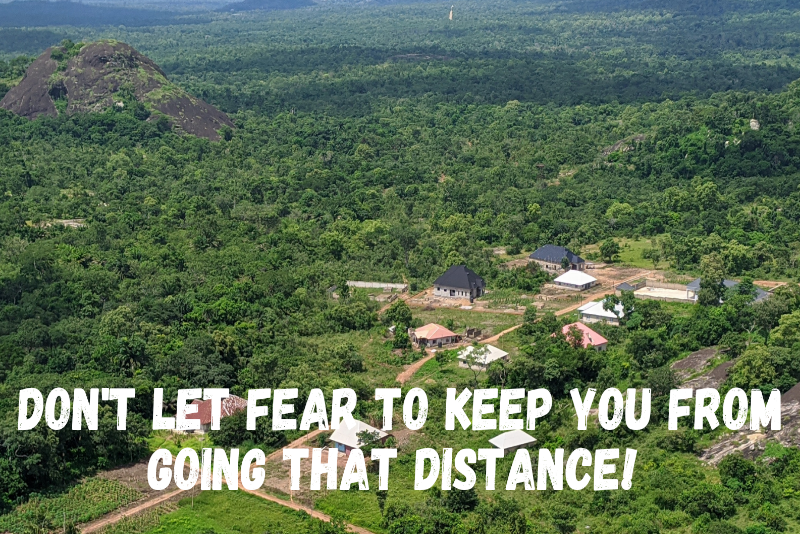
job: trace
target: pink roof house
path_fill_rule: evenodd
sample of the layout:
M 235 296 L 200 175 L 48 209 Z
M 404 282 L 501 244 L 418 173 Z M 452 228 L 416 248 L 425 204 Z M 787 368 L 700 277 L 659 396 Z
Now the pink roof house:
M 414 330 L 410 333 L 411 340 L 419 345 L 428 347 L 435 346 L 441 347 L 458 341 L 459 336 L 448 329 L 435 323 L 431 323 Z
M 574 328 L 578 329 L 582 334 L 581 344 L 583 348 L 593 347 L 595 350 L 602 351 L 606 350 L 607 346 L 608 340 L 587 326 L 579 322 L 575 322 L 564 326 L 561 331 L 565 336 L 569 336 L 570 331 Z

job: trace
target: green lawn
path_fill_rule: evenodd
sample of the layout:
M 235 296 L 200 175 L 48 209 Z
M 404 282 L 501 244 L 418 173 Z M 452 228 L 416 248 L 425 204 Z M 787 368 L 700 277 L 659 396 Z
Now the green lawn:
M 616 238 L 615 241 L 620 245 L 619 263 L 633 267 L 648 269 L 653 269 L 653 264 L 651 260 L 642 259 L 642 251 L 652 247 L 651 239 L 656 238 L 646 238 L 642 237 L 637 239 L 625 238 Z M 599 257 L 599 243 L 587 246 L 581 251 L 585 254 L 592 253 L 598 256 L 598 261 L 601 261 Z M 663 261 L 659 263 L 659 268 L 664 268 L 668 267 L 668 261 Z
M 148 534 L 196 534 L 210 532 L 221 534 L 304 534 L 312 532 L 312 521 L 309 515 L 303 512 L 297 512 L 254 496 L 242 491 L 225 491 L 201 491 L 194 497 L 193 506 L 191 498 L 183 499 L 178 510 L 161 517 L 159 526 L 150 530 Z
M 154 451 L 160 449 L 168 449 L 173 455 L 177 455 L 180 450 L 184 448 L 191 448 L 198 452 L 205 447 L 212 447 L 213 443 L 209 435 L 195 434 L 182 434 L 164 430 L 160 431 L 154 431 L 147 440 L 149 450 Z
M 418 318 L 425 324 L 433 322 L 446 326 L 448 320 L 453 320 L 453 331 L 457 333 L 463 332 L 467 327 L 481 329 L 483 334 L 494 335 L 513 326 L 522 322 L 522 315 L 499 312 L 498 313 L 448 308 L 439 308 L 432 310 L 424 310 L 417 308 L 412 308 L 413 317 Z
M 348 342 L 353 344 L 364 359 L 367 371 L 357 375 L 372 387 L 393 387 L 398 373 L 402 371 L 404 362 L 393 353 L 389 343 L 389 338 L 385 338 L 379 331 L 378 327 L 367 332 L 356 331 L 340 334 L 331 334 L 309 338 L 322 347 L 335 345 Z

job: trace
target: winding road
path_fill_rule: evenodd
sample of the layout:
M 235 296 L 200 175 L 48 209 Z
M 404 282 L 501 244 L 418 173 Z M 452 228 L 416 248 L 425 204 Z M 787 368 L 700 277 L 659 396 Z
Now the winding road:
M 118 522 L 127 517 L 131 517 L 154 508 L 177 497 L 186 490 L 175 489 L 164 493 L 158 494 L 143 501 L 130 508 L 117 512 L 113 512 L 80 527 L 81 534 L 89 534 L 98 532 L 105 528 Z M 332 518 L 328 515 L 299 504 L 281 499 L 259 491 L 246 490 L 241 483 L 241 477 L 238 473 L 238 481 L 239 489 L 257 497 L 294 510 L 303 511 L 315 518 L 324 521 L 329 522 Z M 325 431 L 318 429 L 303 436 L 267 456 L 267 462 L 274 461 L 282 461 L 283 448 L 296 448 Z M 370 530 L 346 523 L 347 529 L 356 534 L 373 534 Z M 195 488 L 201 483 L 201 477 L 198 478 Z

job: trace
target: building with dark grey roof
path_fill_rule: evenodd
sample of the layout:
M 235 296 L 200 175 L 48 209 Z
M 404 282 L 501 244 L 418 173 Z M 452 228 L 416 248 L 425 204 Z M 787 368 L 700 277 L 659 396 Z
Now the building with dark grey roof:
M 565 257 L 569 263 L 569 269 L 574 270 L 584 270 L 585 266 L 585 260 L 564 247 L 548 244 L 539 248 L 528 257 L 537 263 L 546 270 L 557 271 L 563 270 L 562 261 Z
M 464 265 L 457 265 L 450 268 L 434 282 L 434 296 L 453 298 L 469 298 L 470 301 L 481 296 L 485 293 L 485 281 L 478 275 Z
M 698 278 L 686 285 L 688 294 L 696 300 L 700 290 L 701 278 Z M 769 297 L 771 294 L 755 286 L 754 285 L 755 293 L 754 302 L 759 302 Z M 722 281 L 726 289 L 730 289 L 736 287 L 740 282 L 733 280 L 726 279 Z

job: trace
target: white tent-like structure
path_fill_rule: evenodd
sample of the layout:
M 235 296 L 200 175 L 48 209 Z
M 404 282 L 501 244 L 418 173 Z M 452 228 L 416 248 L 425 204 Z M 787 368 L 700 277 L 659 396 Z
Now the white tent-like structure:
M 348 453 L 353 449 L 360 449 L 363 444 L 359 439 L 358 434 L 365 431 L 378 433 L 378 438 L 382 443 L 388 435 L 387 433 L 377 429 L 361 421 L 356 420 L 356 424 L 353 428 L 349 428 L 343 420 L 337 429 L 332 434 L 329 439 L 336 444 L 337 451 Z
M 465 368 L 470 368 L 470 364 L 469 360 L 473 358 L 472 368 L 477 369 L 486 370 L 491 363 L 498 360 L 506 360 L 508 357 L 508 353 L 490 344 L 486 344 L 478 347 L 471 345 L 467 347 L 458 353 L 459 366 Z
M 596 285 L 597 279 L 582 271 L 576 270 L 570 270 L 553 280 L 555 285 L 566 288 L 580 291 L 588 289 Z
M 489 443 L 493 445 L 496 448 L 504 451 L 504 453 L 512 452 L 520 448 L 525 447 L 534 443 L 537 440 L 522 430 L 512 430 L 499 435 L 489 440 Z

